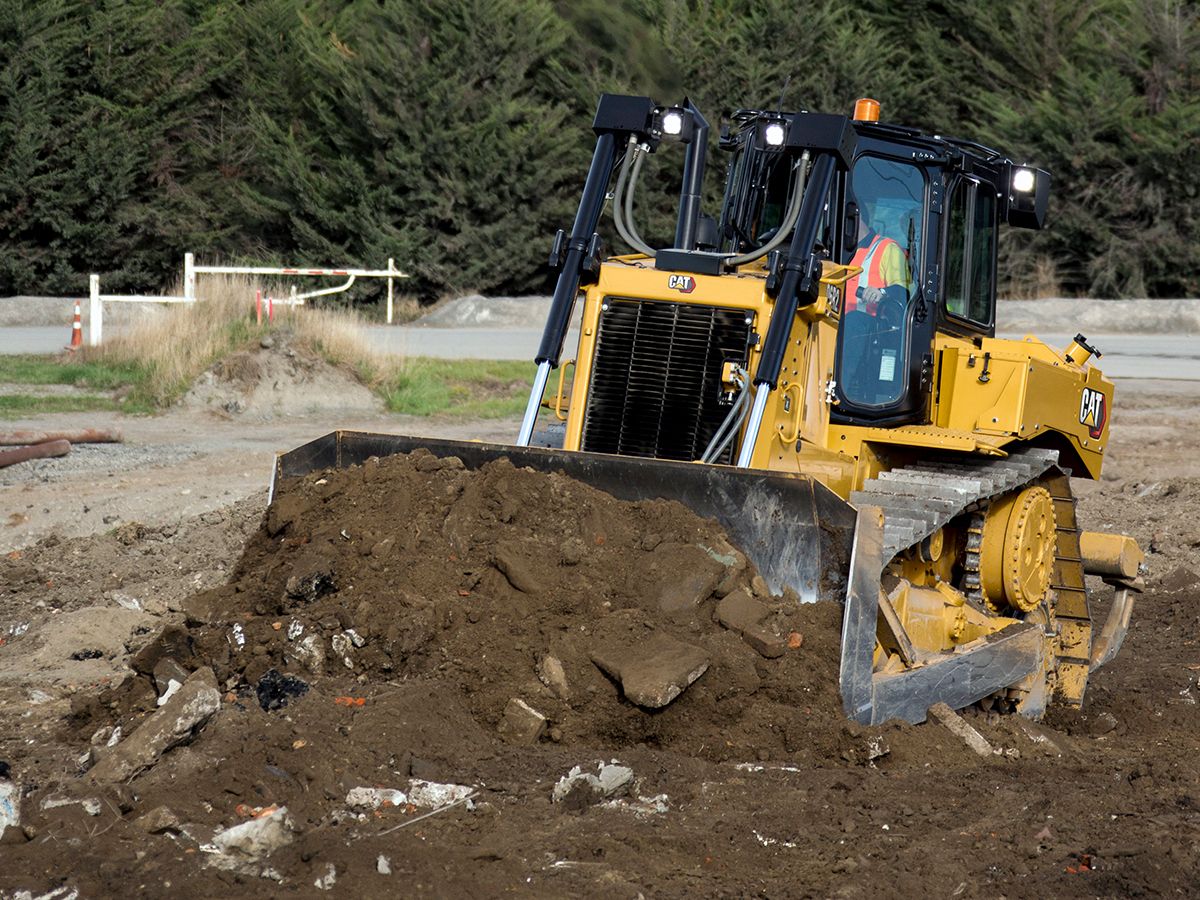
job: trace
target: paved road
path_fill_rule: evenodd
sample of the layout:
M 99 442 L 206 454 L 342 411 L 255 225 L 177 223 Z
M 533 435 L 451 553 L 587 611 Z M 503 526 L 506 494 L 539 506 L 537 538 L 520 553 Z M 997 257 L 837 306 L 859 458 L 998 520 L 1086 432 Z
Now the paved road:
M 446 358 L 467 358 L 532 360 L 541 337 L 541 328 L 427 328 L 372 326 L 367 329 L 369 340 L 388 353 Z M 1104 355 L 1100 364 L 1107 376 L 1117 379 L 1164 379 L 1200 381 L 1200 334 L 1098 334 L 1091 337 Z M 0 353 L 52 353 L 61 349 L 70 336 L 60 327 L 0 327 Z M 1039 335 L 1050 345 L 1064 348 L 1071 342 L 1072 334 Z M 571 332 L 565 346 L 570 349 L 577 342 L 577 332 Z M 106 327 L 107 336 L 119 329 Z M 1001 335 L 1020 339 L 1021 334 Z

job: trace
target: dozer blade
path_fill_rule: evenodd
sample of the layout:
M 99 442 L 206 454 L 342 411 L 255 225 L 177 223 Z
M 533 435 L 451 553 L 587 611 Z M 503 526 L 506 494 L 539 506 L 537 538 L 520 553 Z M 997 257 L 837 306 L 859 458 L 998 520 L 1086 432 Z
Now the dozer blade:
M 804 602 L 843 600 L 854 525 L 854 510 L 821 483 L 801 475 L 498 444 L 437 440 L 418 437 L 346 431 L 336 431 L 277 457 L 272 491 L 280 480 L 328 468 L 343 468 L 362 463 L 372 456 L 381 457 L 425 449 L 440 457 L 458 456 L 468 469 L 476 469 L 493 460 L 506 456 L 515 466 L 546 472 L 559 472 L 624 500 L 666 499 L 678 501 L 701 516 L 717 520 L 763 576 L 773 593 L 790 586 Z

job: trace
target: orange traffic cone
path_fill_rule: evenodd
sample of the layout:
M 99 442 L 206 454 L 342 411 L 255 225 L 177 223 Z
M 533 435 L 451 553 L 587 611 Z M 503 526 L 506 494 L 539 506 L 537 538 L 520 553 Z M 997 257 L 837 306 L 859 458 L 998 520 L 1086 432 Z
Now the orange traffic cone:
M 82 335 L 81 312 L 80 301 L 76 300 L 74 308 L 74 318 L 70 343 L 67 349 L 74 351 L 83 345 Z

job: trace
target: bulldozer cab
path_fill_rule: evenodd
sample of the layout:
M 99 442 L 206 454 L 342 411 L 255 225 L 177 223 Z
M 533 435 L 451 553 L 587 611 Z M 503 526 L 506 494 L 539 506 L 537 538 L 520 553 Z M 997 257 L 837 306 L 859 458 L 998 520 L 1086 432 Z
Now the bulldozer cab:
M 819 257 L 861 270 L 846 281 L 830 311 L 839 319 L 835 388 L 835 420 L 851 423 L 898 424 L 922 419 L 927 407 L 929 355 L 936 330 L 970 336 L 994 335 L 997 237 L 1005 207 L 1012 208 L 1011 224 L 1040 228 L 1045 205 L 1035 195 L 1048 191 L 1048 173 L 1014 165 L 997 152 L 970 142 L 922 135 L 915 130 L 856 120 L 854 158 L 836 172 L 825 200 L 814 250 Z M 721 147 L 731 152 L 719 230 L 722 251 L 744 254 L 771 240 L 785 223 L 788 198 L 798 180 L 796 154 L 776 152 L 753 136 L 772 114 L 742 109 L 722 136 Z M 782 116 L 793 128 L 803 128 L 805 114 Z M 1034 194 L 1032 205 L 1019 194 Z

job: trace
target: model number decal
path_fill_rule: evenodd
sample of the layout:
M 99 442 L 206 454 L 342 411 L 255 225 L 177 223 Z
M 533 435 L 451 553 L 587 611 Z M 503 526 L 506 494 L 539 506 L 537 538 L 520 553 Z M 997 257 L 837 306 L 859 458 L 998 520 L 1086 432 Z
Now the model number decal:
M 691 293 L 695 287 L 695 278 L 689 275 L 681 275 L 671 274 L 668 279 L 668 288 L 679 291 L 682 293 Z
M 832 284 L 827 284 L 827 303 L 830 311 L 835 314 L 840 314 L 842 291 L 839 286 Z
M 1100 438 L 1107 420 L 1106 400 L 1104 394 L 1094 389 L 1084 388 L 1082 392 L 1079 416 L 1080 423 L 1088 427 L 1089 435 L 1093 438 Z

